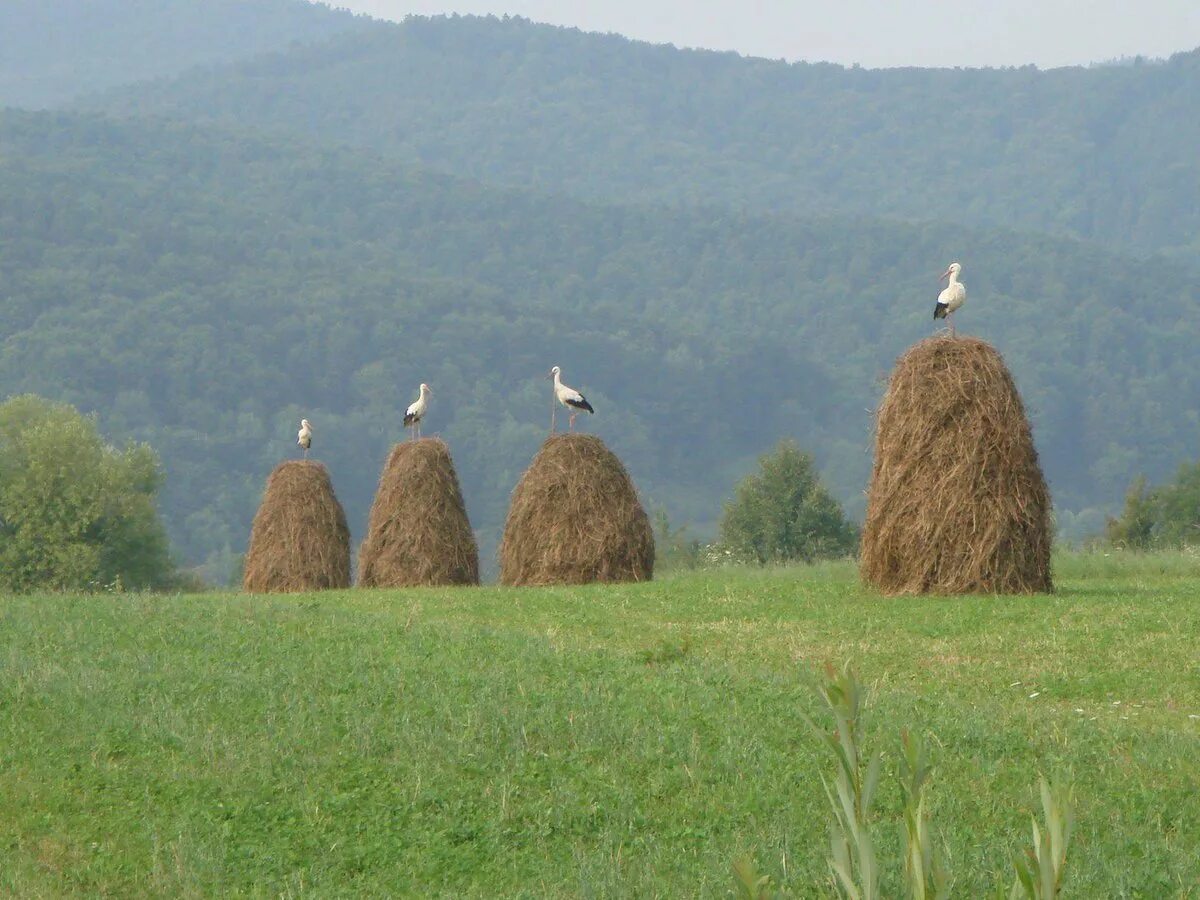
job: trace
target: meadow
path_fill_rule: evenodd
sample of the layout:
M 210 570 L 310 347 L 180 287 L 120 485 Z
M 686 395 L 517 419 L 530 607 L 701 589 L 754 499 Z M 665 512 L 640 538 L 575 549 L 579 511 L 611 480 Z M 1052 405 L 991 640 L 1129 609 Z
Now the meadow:
M 188 896 L 722 897 L 732 892 L 731 862 L 746 855 L 794 897 L 826 892 L 826 803 L 819 777 L 832 763 L 803 720 L 819 710 L 810 685 L 823 663 L 850 660 L 872 691 L 866 746 L 887 752 L 875 829 L 891 897 L 899 888 L 896 760 L 902 728 L 929 735 L 937 768 L 930 791 L 934 825 L 948 843 L 957 897 L 977 897 L 1011 879 L 1011 857 L 1027 840 L 1038 772 L 1074 784 L 1078 822 L 1069 858 L 1066 897 L 1200 896 L 1200 557 L 1184 555 L 1058 557 L 1056 594 L 1048 596 L 884 599 L 861 588 L 850 563 L 759 570 L 729 569 L 673 575 L 649 584 L 549 589 L 482 588 L 336 592 L 268 597 L 233 594 L 42 596 L 0 598 L 0 894 L 15 896 Z

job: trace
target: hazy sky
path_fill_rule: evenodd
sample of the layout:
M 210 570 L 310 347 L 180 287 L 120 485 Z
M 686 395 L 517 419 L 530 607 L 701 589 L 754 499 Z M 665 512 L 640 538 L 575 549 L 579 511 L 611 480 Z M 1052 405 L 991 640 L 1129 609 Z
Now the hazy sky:
M 640 39 L 681 46 L 736 50 L 745 54 L 777 58 L 831 61 L 869 66 L 964 66 L 1036 64 L 1045 68 L 1135 55 L 1162 56 L 1200 46 L 1200 0 L 882 0 L 557 0 L 332 0 L 330 5 L 346 7 L 382 18 L 401 19 L 405 14 L 472 13 L 504 13 L 595 31 L 612 31 Z

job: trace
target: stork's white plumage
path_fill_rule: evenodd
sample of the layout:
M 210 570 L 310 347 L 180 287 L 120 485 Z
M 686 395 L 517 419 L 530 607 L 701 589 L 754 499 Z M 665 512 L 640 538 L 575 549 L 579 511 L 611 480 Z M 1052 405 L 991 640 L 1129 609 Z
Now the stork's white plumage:
M 298 432 L 298 436 L 297 445 L 303 449 L 305 458 L 307 458 L 308 452 L 311 446 L 313 431 L 311 425 L 307 419 L 302 419 L 300 428 Z
M 414 440 L 420 438 L 420 423 L 426 413 L 428 406 L 428 397 L 432 392 L 427 384 L 423 383 L 419 386 L 419 398 L 407 408 L 403 422 L 405 426 L 413 429 L 412 435 Z
M 957 280 L 962 267 L 958 262 L 952 262 L 939 280 L 949 278 L 948 286 L 940 292 L 935 305 L 934 314 L 934 319 L 946 318 L 950 326 L 952 337 L 955 332 L 952 314 L 964 304 L 966 297 L 966 287 Z
M 590 414 L 594 414 L 594 409 L 580 392 L 562 383 L 560 375 L 560 367 L 554 366 L 551 370 L 548 377 L 552 377 L 554 381 L 554 390 L 556 401 L 571 410 L 568 429 L 573 431 L 573 426 L 575 418 L 581 410 L 586 411 Z M 552 433 L 555 426 L 554 418 L 552 414 Z

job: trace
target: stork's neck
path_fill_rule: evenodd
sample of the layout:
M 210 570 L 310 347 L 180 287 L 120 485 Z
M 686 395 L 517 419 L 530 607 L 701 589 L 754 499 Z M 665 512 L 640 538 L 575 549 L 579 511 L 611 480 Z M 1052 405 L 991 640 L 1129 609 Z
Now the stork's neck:
M 951 271 L 949 274 L 948 286 L 952 286 L 958 284 L 958 275 L 959 273 L 955 271 Z
M 556 388 L 561 386 L 561 380 L 559 372 L 555 372 L 553 376 L 554 384 Z

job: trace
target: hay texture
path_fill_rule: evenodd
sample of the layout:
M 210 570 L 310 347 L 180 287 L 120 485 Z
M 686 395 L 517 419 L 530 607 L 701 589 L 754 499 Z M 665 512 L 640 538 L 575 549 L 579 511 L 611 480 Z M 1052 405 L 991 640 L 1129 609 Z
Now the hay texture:
M 343 509 L 336 497 L 328 472 L 321 463 L 310 461 L 288 461 L 277 466 L 269 476 L 261 505 L 254 519 L 244 567 L 243 589 L 252 592 L 301 592 L 350 586 L 350 535 Z
M 447 445 L 439 439 L 428 438 L 394 445 L 384 467 L 369 518 L 367 535 L 360 549 L 358 584 L 363 587 L 396 587 L 436 585 L 472 585 L 480 583 L 477 544 L 468 519 L 456 473 Z
M 1051 503 L 1020 397 L 999 352 L 979 339 L 938 337 L 919 342 L 899 359 L 878 413 L 875 456 L 861 550 L 862 579 L 887 594 L 1032 593 L 1050 591 Z
M 654 542 L 651 526 L 631 480 L 620 460 L 594 435 L 565 434 L 549 437 L 514 490 L 499 552 L 501 584 L 509 585 L 540 585 L 640 581 L 650 580 L 653 574 Z

